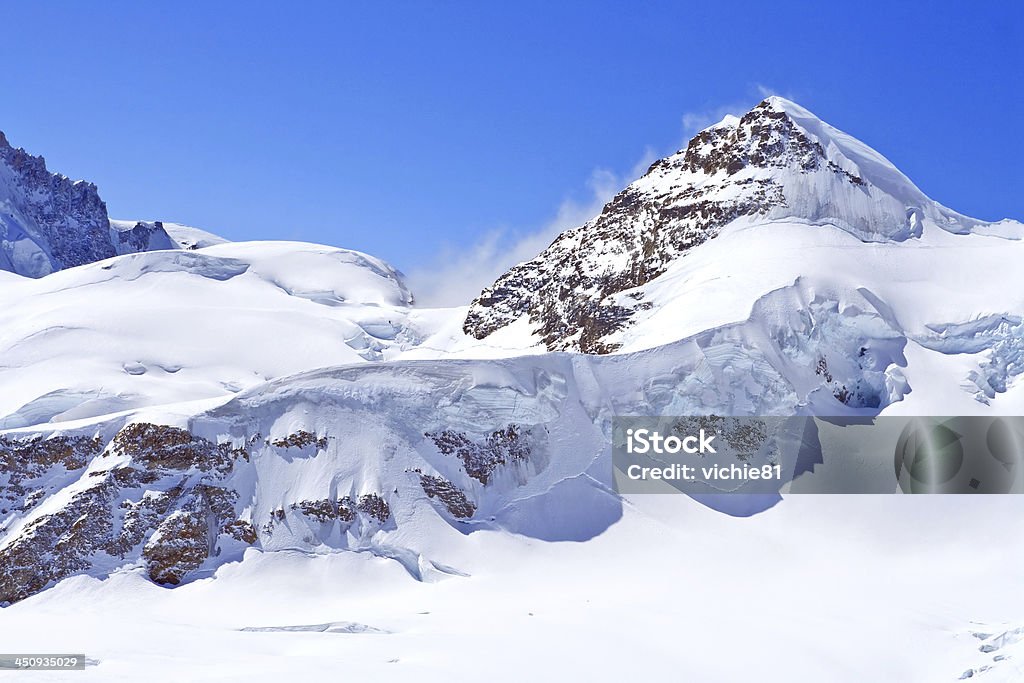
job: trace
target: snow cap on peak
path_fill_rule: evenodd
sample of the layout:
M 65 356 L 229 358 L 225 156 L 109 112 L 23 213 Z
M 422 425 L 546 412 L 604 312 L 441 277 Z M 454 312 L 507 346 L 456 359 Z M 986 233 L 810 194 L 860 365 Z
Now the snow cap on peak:
M 734 128 L 740 123 L 740 117 L 732 114 L 726 114 L 720 121 L 707 127 L 705 130 L 711 130 L 723 128 Z
M 756 108 L 766 108 L 788 114 L 795 117 L 804 118 L 817 118 L 813 113 L 796 103 L 780 96 L 774 95 L 766 98 L 759 103 Z

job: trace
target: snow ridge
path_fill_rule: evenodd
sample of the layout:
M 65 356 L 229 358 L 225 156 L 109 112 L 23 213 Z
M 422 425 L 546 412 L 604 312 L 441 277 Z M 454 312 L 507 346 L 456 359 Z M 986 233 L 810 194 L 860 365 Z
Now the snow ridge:
M 0 270 L 34 278 L 41 277 L 56 271 L 102 260 L 121 254 L 180 248 L 184 246 L 170 237 L 161 223 L 111 221 L 95 185 L 84 181 L 73 181 L 61 174 L 49 172 L 42 156 L 34 156 L 10 144 L 4 134 L 0 131 Z
M 536 258 L 512 268 L 478 296 L 469 308 L 463 327 L 465 333 L 479 340 L 526 318 L 536 338 L 550 350 L 572 350 L 590 353 L 611 353 L 622 346 L 613 337 L 652 305 L 643 288 L 693 250 L 735 225 L 765 225 L 782 221 L 837 228 L 865 243 L 898 243 L 920 237 L 927 225 L 954 234 L 989 234 L 1019 239 L 1024 227 L 1012 221 L 989 224 L 957 214 L 929 199 L 878 152 L 825 123 L 801 107 L 780 97 L 768 98 L 740 118 L 730 117 L 696 135 L 684 150 L 654 163 L 646 174 L 614 197 L 594 220 L 562 234 Z

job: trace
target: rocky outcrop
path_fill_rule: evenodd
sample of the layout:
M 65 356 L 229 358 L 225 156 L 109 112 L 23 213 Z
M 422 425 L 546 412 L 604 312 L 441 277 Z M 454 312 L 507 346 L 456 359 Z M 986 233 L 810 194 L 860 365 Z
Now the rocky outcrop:
M 115 250 L 118 255 L 148 251 L 179 248 L 165 230 L 162 222 L 146 222 L 138 221 L 130 228 L 124 229 L 118 228 L 112 221 L 110 231 L 110 238 Z
M 73 181 L 66 176 L 48 171 L 44 158 L 11 146 L 4 134 L 0 132 L 0 269 L 31 277 L 40 277 L 55 271 L 101 260 L 121 254 L 175 247 L 161 224 L 138 223 L 127 231 L 114 227 L 108 217 L 107 209 L 94 184 L 83 181 Z
M 451 482 L 441 477 L 425 474 L 417 470 L 420 477 L 421 486 L 428 497 L 439 500 L 453 517 L 457 519 L 467 519 L 473 517 L 478 507 L 467 496 L 465 492 L 460 489 Z
M 202 421 L 188 428 L 145 422 L 99 426 L 95 435 L 0 436 L 0 512 L 9 525 L 0 532 L 0 606 L 22 600 L 68 577 L 84 573 L 101 578 L 121 568 L 135 568 L 156 584 L 173 587 L 207 574 L 225 562 L 239 559 L 250 545 L 268 551 L 299 548 L 381 552 L 386 558 L 395 556 L 384 540 L 413 516 L 433 510 L 452 525 L 474 518 L 482 501 L 503 499 L 546 468 L 548 457 L 539 453 L 546 441 L 545 426 L 512 423 L 486 429 L 441 429 L 409 432 L 402 461 L 385 475 L 397 445 L 367 454 L 350 439 L 303 429 L 263 436 L 248 417 L 214 440 L 202 435 Z M 363 477 L 343 474 L 350 465 L 363 471 L 369 457 L 383 459 Z
M 46 487 L 53 478 L 81 473 L 92 457 L 102 452 L 103 442 L 96 438 L 60 436 L 48 439 L 34 437 L 21 440 L 0 436 L 0 514 L 7 514 L 13 510 L 28 511 L 52 491 Z
M 766 218 L 791 215 L 807 220 L 831 220 L 867 238 L 874 229 L 886 234 L 901 234 L 907 220 L 904 205 L 890 197 L 886 203 L 872 198 L 865 206 L 876 207 L 859 215 L 855 198 L 880 192 L 856 172 L 856 165 L 825 149 L 821 141 L 796 122 L 790 111 L 800 108 L 771 97 L 737 120 L 733 117 L 696 135 L 684 150 L 654 163 L 645 175 L 615 196 L 592 221 L 563 233 L 537 257 L 511 269 L 473 300 L 463 325 L 465 333 L 480 340 L 525 316 L 537 337 L 550 350 L 568 350 L 599 354 L 615 351 L 619 346 L 610 336 L 628 326 L 635 313 L 650 306 L 640 289 L 695 247 L 717 236 L 723 227 L 741 217 Z M 838 210 L 854 206 L 849 217 Z
M 292 448 L 301 449 L 314 446 L 319 449 L 326 449 L 328 442 L 327 437 L 318 437 L 310 432 L 304 430 L 300 430 L 280 439 L 269 442 L 272 445 L 279 448 Z
M 496 430 L 482 442 L 474 441 L 464 433 L 452 430 L 444 430 L 425 434 L 436 446 L 441 453 L 447 455 L 454 455 L 462 461 L 466 473 L 484 485 L 488 484 L 493 473 L 500 466 L 528 461 L 530 457 L 530 448 L 526 436 L 520 426 L 511 424 L 504 428 Z
M 0 439 L 0 457 L 5 458 L 7 480 L 1 490 L 4 500 L 16 501 L 33 481 L 44 485 L 43 496 L 58 496 L 45 514 L 24 514 L 20 528 L 11 528 L 0 550 L 0 563 L 7 569 L 0 577 L 0 604 L 19 601 L 66 577 L 84 571 L 105 571 L 135 559 L 141 562 L 148 576 L 157 583 L 175 585 L 227 545 L 251 545 L 257 541 L 250 522 L 239 518 L 236 511 L 237 493 L 221 484 L 238 462 L 248 460 L 246 448 L 211 442 L 180 428 L 137 422 L 119 431 L 104 448 L 101 439 L 80 437 L 33 438 L 20 441 L 9 438 Z M 72 473 L 79 478 L 63 489 Z

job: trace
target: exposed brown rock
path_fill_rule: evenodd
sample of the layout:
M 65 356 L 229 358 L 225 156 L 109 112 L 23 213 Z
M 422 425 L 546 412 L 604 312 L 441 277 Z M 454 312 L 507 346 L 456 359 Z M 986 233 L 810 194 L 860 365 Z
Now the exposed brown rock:
M 17 602 L 64 578 L 116 559 L 141 558 L 155 582 L 179 584 L 227 539 L 253 544 L 258 540 L 250 522 L 239 519 L 236 512 L 237 492 L 216 483 L 230 473 L 236 459 L 248 456 L 246 450 L 227 444 L 216 444 L 178 428 L 144 423 L 126 426 L 111 441 L 110 448 L 132 459 L 109 469 L 95 469 L 85 479 L 93 483 L 73 495 L 68 502 L 54 512 L 31 519 L 0 551 L 0 603 Z M 33 438 L 22 440 L 0 437 L 0 459 L 7 481 L 1 490 L 7 501 L 26 494 L 26 484 L 57 473 L 84 470 L 102 451 L 102 442 L 94 438 L 72 437 Z M 26 500 L 32 507 L 54 490 L 39 487 L 29 491 Z
M 361 495 L 357 505 L 357 510 L 367 515 L 380 523 L 386 523 L 391 516 L 390 506 L 382 497 L 373 493 Z
M 61 471 L 72 472 L 83 470 L 91 458 L 102 451 L 102 443 L 98 438 L 57 436 L 48 438 L 34 437 L 21 440 L 0 436 L 0 514 L 16 509 L 27 510 L 42 500 L 49 491 L 39 488 L 38 482 L 45 481 L 52 473 Z
M 145 560 L 148 576 L 155 582 L 161 584 L 178 585 L 188 573 L 200 567 L 209 555 L 211 542 L 208 523 L 193 511 L 179 510 L 163 521 L 153 536 L 143 549 L 142 556 Z
M 643 178 L 661 183 L 637 182 L 626 188 L 605 205 L 600 215 L 582 226 L 564 232 L 536 258 L 512 268 L 474 299 L 462 327 L 466 334 L 481 339 L 525 316 L 549 351 L 567 350 L 598 354 L 614 352 L 619 345 L 608 337 L 628 326 L 637 311 L 648 307 L 621 294 L 647 283 L 664 273 L 668 266 L 696 246 L 716 237 L 725 225 L 742 216 L 762 215 L 786 203 L 783 188 L 770 177 L 752 177 L 741 170 L 788 168 L 800 173 L 831 172 L 842 176 L 853 185 L 863 185 L 865 181 L 828 161 L 820 144 L 806 135 L 786 114 L 765 101 L 743 116 L 737 125 L 714 127 L 695 135 L 684 151 L 653 163 Z M 665 188 L 665 181 L 688 174 L 694 179 Z
M 195 436 L 185 429 L 148 423 L 134 423 L 124 428 L 114 438 L 112 447 L 150 468 L 169 470 L 187 470 L 193 468 L 206 472 L 211 470 L 221 474 L 227 474 L 233 466 L 233 458 L 242 457 L 245 449 L 233 448 L 230 443 L 215 444 L 201 437 Z
M 300 430 L 283 438 L 272 441 L 271 445 L 280 448 L 304 448 L 313 445 L 322 450 L 327 448 L 328 440 L 326 436 L 318 438 L 315 434 L 304 430 Z
M 468 499 L 465 493 L 448 480 L 436 476 L 423 474 L 420 470 L 416 470 L 419 475 L 421 486 L 429 498 L 436 498 L 442 502 L 453 517 L 461 519 L 471 518 L 476 513 L 476 505 Z
M 522 427 L 512 424 L 493 432 L 482 442 L 475 442 L 464 433 L 451 430 L 424 433 L 426 437 L 430 438 L 441 452 L 446 455 L 454 455 L 462 461 L 467 474 L 485 485 L 489 483 L 492 473 L 500 466 L 512 463 L 529 461 L 530 448 Z

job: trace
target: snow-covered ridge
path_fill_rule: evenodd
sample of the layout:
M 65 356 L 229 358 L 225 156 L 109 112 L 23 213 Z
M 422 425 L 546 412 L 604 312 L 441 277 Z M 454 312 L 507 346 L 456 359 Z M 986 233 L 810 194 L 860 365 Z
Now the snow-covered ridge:
M 306 369 L 380 359 L 387 350 L 404 343 L 411 295 L 399 273 L 378 259 L 357 252 L 313 244 L 282 242 L 222 243 L 205 248 L 127 254 L 51 274 L 45 278 L 0 280 L 0 295 L 6 303 L 0 310 L 0 429 L 60 421 L 160 405 L 208 399 L 224 400 L 243 388 Z
M 30 155 L 23 149 L 12 147 L 0 132 L 0 269 L 36 278 L 64 267 L 70 267 L 112 256 L 117 253 L 109 237 L 109 225 L 104 204 L 92 183 L 72 181 L 65 176 L 48 172 L 43 158 Z
M 507 273 L 466 311 L 418 310 L 400 272 L 372 255 L 296 242 L 226 242 L 208 233 L 168 223 L 114 220 L 100 233 L 115 253 L 34 279 L 0 271 L 0 591 L 0 602 L 18 602 L 7 615 L 111 577 L 99 590 L 137 583 L 183 586 L 174 599 L 238 575 L 248 600 L 255 572 L 279 562 L 295 562 L 298 591 L 306 594 L 311 562 L 362 563 L 375 581 L 388 572 L 418 582 L 456 581 L 475 566 L 487 570 L 477 586 L 513 575 L 486 563 L 482 549 L 513 542 L 517 558 L 566 545 L 536 542 L 571 540 L 585 554 L 602 545 L 635 555 L 666 549 L 670 567 L 710 567 L 689 544 L 661 545 L 668 529 L 708 534 L 702 525 L 653 523 L 610 488 L 609 419 L 628 414 L 1019 414 L 1024 408 L 1024 289 L 1013 279 L 1024 253 L 1019 222 L 982 224 L 932 202 L 880 155 L 785 100 L 770 99 L 742 117 L 730 118 L 698 135 L 684 151 L 656 163 L 587 224 L 563 234 L 541 256 Z M 332 632 L 349 614 L 322 614 L 235 623 L 246 634 Z M 774 544 L 749 550 L 749 537 L 736 532 L 738 586 Z M 737 516 L 764 512 L 778 497 L 705 502 Z M 789 591 L 777 594 L 781 614 L 806 590 L 804 565 Z M 787 562 L 817 556 L 785 530 Z M 621 545 L 607 537 L 642 531 L 646 542 Z M 820 567 L 833 585 L 835 566 Z M 969 666 L 991 666 L 991 655 Z
M 121 254 L 168 249 L 196 249 L 223 243 L 228 240 L 209 232 L 189 226 L 161 221 L 130 221 L 110 219 L 112 241 L 117 248 L 117 253 Z
M 539 256 L 515 267 L 482 292 L 469 308 L 464 325 L 464 332 L 480 340 L 525 318 L 533 332 L 529 345 L 541 341 L 547 348 L 606 353 L 623 347 L 620 339 L 642 313 L 659 307 L 647 297 L 646 287 L 701 245 L 734 228 L 787 222 L 845 231 L 861 242 L 894 245 L 918 239 L 928 228 L 950 233 L 989 235 L 1018 240 L 1024 233 L 1024 225 L 1010 220 L 990 224 L 960 215 L 929 199 L 877 151 L 821 121 L 805 109 L 782 98 L 771 97 L 740 118 L 730 117 L 696 135 L 684 150 L 654 163 L 646 174 L 613 198 L 598 217 L 561 235 Z
M 211 233 L 187 226 L 159 221 L 133 221 L 111 220 L 94 184 L 84 181 L 73 181 L 62 174 L 49 172 L 43 157 L 31 155 L 23 149 L 11 146 L 4 134 L 0 131 L 0 270 L 34 278 L 119 255 L 148 251 L 175 249 L 196 249 L 226 241 Z

